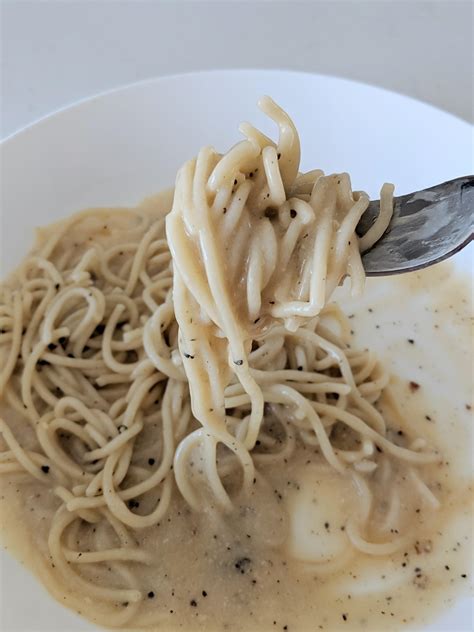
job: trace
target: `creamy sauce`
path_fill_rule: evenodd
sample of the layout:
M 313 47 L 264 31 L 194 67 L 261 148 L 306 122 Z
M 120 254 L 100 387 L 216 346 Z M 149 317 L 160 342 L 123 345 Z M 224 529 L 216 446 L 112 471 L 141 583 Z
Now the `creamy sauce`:
M 349 480 L 330 469 L 315 452 L 299 447 L 285 468 L 261 467 L 250 497 L 239 498 L 233 515 L 223 517 L 211 508 L 203 514 L 195 514 L 175 492 L 170 511 L 160 524 L 134 533 L 138 543 L 149 553 L 150 565 L 135 567 L 140 588 L 147 594 L 143 623 L 161 621 L 151 629 L 176 630 L 291 630 L 387 630 L 423 624 L 433 619 L 471 584 L 472 554 L 472 441 L 470 339 L 469 291 L 467 283 L 456 275 L 450 263 L 399 278 L 370 280 L 362 301 L 341 301 L 353 327 L 354 345 L 370 347 L 391 370 L 404 414 L 398 429 L 410 426 L 442 452 L 443 463 L 424 468 L 424 478 L 441 503 L 441 509 L 429 512 L 421 506 L 410 526 L 415 542 L 393 556 L 373 557 L 357 553 L 345 554 L 348 542 L 343 527 L 356 508 L 358 499 Z M 46 583 L 57 599 L 68 605 L 67 589 L 59 584 L 48 556 L 47 540 L 49 522 L 58 502 L 48 488 L 19 474 L 0 477 L 0 508 L 4 545 Z M 409 484 L 402 483 L 403 507 L 420 501 Z M 19 430 L 23 422 L 11 412 L 2 410 L 11 425 Z M 320 568 L 332 560 L 344 559 L 329 574 Z M 79 531 L 77 546 L 88 548 Z M 87 597 L 80 614 L 87 617 Z M 107 568 L 102 576 L 114 584 Z

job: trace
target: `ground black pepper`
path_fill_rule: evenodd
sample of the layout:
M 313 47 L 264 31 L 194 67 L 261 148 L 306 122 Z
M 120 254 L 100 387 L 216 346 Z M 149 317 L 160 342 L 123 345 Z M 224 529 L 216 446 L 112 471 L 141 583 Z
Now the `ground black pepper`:
M 241 574 L 245 574 L 250 567 L 251 563 L 251 559 L 247 557 L 244 557 L 237 560 L 234 565 L 236 569 L 240 571 Z

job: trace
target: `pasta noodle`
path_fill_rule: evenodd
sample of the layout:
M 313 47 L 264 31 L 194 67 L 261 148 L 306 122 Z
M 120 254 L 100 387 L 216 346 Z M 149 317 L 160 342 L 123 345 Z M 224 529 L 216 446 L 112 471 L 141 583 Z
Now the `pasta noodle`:
M 420 443 L 396 443 L 378 405 L 389 392 L 389 376 L 370 351 L 352 349 L 348 321 L 331 299 L 334 290 L 349 276 L 353 294 L 362 293 L 365 277 L 360 254 L 383 235 L 391 218 L 393 185 L 382 186 L 380 217 L 360 240 L 354 231 L 370 200 L 365 192 L 352 190 L 348 174 L 324 175 L 320 170 L 299 173 L 300 142 L 292 120 L 267 96 L 259 106 L 279 127 L 276 143 L 247 123 L 240 126 L 245 138 L 222 156 L 208 146 L 179 170 L 170 213 L 89 211 L 76 214 L 44 235 L 36 249 L 1 287 L 0 320 L 0 396 L 6 406 L 27 421 L 31 441 L 25 442 L 6 412 L 0 421 L 3 449 L 0 458 L 1 475 L 26 474 L 54 491 L 56 511 L 49 528 L 48 550 L 61 583 L 95 600 L 87 614 L 108 625 L 140 624 L 140 607 L 146 596 L 137 586 L 134 569 L 148 558 L 134 542 L 134 534 L 160 522 L 166 516 L 173 496 L 179 492 L 195 512 L 212 506 L 219 512 L 232 512 L 236 495 L 250 494 L 263 466 L 283 464 L 301 444 L 315 450 L 331 469 L 349 476 L 360 499 L 360 511 L 347 524 L 348 545 L 344 556 L 319 570 L 330 573 L 355 549 L 369 555 L 386 555 L 405 545 L 410 533 L 390 539 L 389 525 L 397 523 L 400 501 L 395 489 L 381 533 L 371 533 L 369 526 L 375 482 L 383 476 L 388 491 L 399 467 L 405 468 L 420 496 L 433 508 L 438 501 L 423 481 L 420 466 L 438 461 L 438 454 Z M 115 581 L 95 582 L 92 570 L 104 564 L 114 568 Z M 90 545 L 85 551 L 75 544 L 79 532 Z M 203 465 L 198 475 L 192 465 L 198 458 Z

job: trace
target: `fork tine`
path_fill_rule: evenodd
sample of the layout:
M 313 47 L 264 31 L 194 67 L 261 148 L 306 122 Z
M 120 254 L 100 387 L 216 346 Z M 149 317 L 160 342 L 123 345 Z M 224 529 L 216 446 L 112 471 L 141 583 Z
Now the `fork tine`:
M 394 213 L 388 229 L 379 241 L 369 250 L 361 256 L 367 276 L 381 276 L 408 272 L 430 266 L 451 256 L 466 246 L 474 237 L 474 176 L 465 176 L 416 192 L 394 198 Z M 379 209 L 379 200 L 371 202 L 356 228 L 359 235 L 365 233 L 374 221 Z

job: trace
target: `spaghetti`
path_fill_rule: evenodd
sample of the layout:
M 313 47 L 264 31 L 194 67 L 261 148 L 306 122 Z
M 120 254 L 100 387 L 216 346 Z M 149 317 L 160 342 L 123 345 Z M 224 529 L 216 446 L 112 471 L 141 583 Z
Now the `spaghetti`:
M 348 276 L 355 294 L 362 293 L 365 277 L 360 254 L 382 236 L 391 218 L 393 186 L 382 187 L 380 217 L 360 241 L 354 231 L 370 200 L 364 192 L 352 191 L 348 174 L 325 175 L 320 171 L 299 173 L 300 143 L 292 120 L 267 96 L 259 105 L 280 128 L 276 143 L 248 124 L 241 126 L 245 139 L 223 156 L 206 147 L 178 172 L 171 213 L 91 210 L 79 213 L 40 236 L 39 244 L 1 288 L 0 321 L 0 396 L 2 401 L 0 473 L 9 478 L 24 473 L 53 491 L 55 512 L 48 530 L 48 553 L 55 570 L 51 583 L 70 587 L 68 603 L 76 608 L 84 596 L 93 599 L 86 614 L 107 625 L 145 625 L 141 607 L 146 597 L 136 580 L 135 567 L 148 564 L 146 551 L 137 545 L 137 534 L 163 521 L 178 490 L 194 511 L 232 512 L 236 496 L 248 494 L 265 467 L 286 463 L 300 445 L 311 447 L 334 470 L 349 477 L 360 499 L 359 510 L 347 523 L 348 546 L 369 555 L 386 555 L 402 547 L 411 535 L 390 536 L 390 526 L 399 523 L 399 497 L 395 481 L 401 468 L 409 474 L 419 494 L 432 507 L 437 501 L 417 470 L 439 459 L 419 438 L 396 443 L 379 408 L 382 401 L 396 409 L 388 387 L 389 377 L 370 351 L 352 349 L 348 321 L 331 298 L 336 287 Z M 384 530 L 373 534 L 369 526 L 375 487 L 383 481 L 389 500 Z M 103 564 L 114 570 L 114 580 L 97 579 Z

